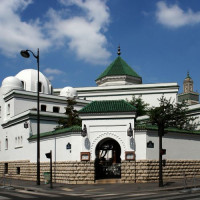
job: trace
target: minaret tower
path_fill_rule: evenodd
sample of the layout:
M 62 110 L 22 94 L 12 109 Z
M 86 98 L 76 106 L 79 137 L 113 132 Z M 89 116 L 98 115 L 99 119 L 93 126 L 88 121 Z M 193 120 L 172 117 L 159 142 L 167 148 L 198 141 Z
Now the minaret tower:
M 184 92 L 182 93 L 186 93 L 193 92 L 193 81 L 189 74 L 189 72 L 187 72 L 187 76 L 184 81 L 183 84 Z
M 193 91 L 193 81 L 189 74 L 189 72 L 187 72 L 187 76 L 184 80 L 183 85 L 183 93 L 182 93 L 178 95 L 178 100 L 179 102 L 184 101 L 185 101 L 190 105 L 198 104 L 199 102 L 199 93 Z

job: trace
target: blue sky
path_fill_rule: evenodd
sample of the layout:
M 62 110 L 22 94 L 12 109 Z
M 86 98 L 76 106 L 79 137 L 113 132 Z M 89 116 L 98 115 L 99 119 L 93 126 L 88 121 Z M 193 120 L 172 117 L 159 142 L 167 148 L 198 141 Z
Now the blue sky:
M 180 91 L 182 93 L 182 84 L 188 70 L 194 81 L 194 90 L 200 92 L 200 1 L 198 0 L 86 0 L 0 0 L 0 51 L 1 81 L 8 76 L 14 76 L 20 71 L 27 68 L 36 68 L 36 59 L 32 57 L 29 59 L 22 58 L 19 53 L 23 49 L 30 49 L 36 53 L 38 47 L 40 50 L 40 69 L 51 81 L 54 88 L 58 88 L 68 86 L 77 87 L 92 86 L 96 85 L 95 80 L 117 56 L 117 48 L 120 43 L 122 55 L 121 56 L 143 79 L 143 83 L 158 83 L 177 82 L 181 86 Z

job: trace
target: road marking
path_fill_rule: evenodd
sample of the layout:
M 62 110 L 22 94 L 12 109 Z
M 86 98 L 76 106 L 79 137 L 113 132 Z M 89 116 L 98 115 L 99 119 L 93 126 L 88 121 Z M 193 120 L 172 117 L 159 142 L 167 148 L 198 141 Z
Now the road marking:
M 146 200 L 154 199 L 159 200 L 166 200 L 183 199 L 187 199 L 188 196 L 188 199 L 194 199 L 199 200 L 200 198 L 196 198 L 198 199 L 195 198 L 200 196 L 199 194 L 182 194 L 178 192 L 173 192 L 175 193 L 157 193 L 150 195 L 152 194 L 145 193 L 148 195 L 143 196 L 139 196 L 125 197 L 127 196 L 122 197 L 122 199 L 131 200 L 141 200 L 139 199 Z M 106 198 L 102 198 L 102 200 L 106 200 Z M 96 198 L 93 199 L 97 200 Z M 115 199 L 117 198 L 112 198 Z M 118 198 L 120 198 L 119 196 Z
M 180 194 L 179 192 L 179 195 L 174 195 L 170 197 L 168 197 L 164 196 L 166 197 L 156 198 L 156 200 L 168 200 L 172 199 L 170 200 L 177 199 L 187 199 L 188 196 L 188 199 L 194 199 L 191 197 L 195 197 L 193 198 L 198 197 L 199 197 L 200 195 L 198 194 L 193 193 L 195 194 Z M 200 198 L 196 198 L 198 199 Z
M 94 188 L 96 189 L 91 189 L 85 191 L 87 192 L 93 192 L 101 190 L 106 190 L 103 188 Z
M 156 194 L 157 193 L 149 193 L 135 194 L 130 194 L 122 193 L 124 194 L 117 193 L 119 194 L 110 194 L 110 196 L 107 195 L 109 194 L 105 195 L 95 195 L 93 198 L 97 200 L 106 199 L 104 200 L 115 199 L 121 198 L 123 199 L 127 197 L 127 198 L 132 197 L 130 198 L 135 197 L 141 197 L 141 195 L 143 199 L 144 196 Z M 100 197 L 102 198 L 99 198 Z
M 23 198 L 27 199 L 38 198 L 31 195 L 22 194 L 18 193 L 10 193 L 9 195 L 11 196 Z
M 104 196 L 102 197 L 107 196 L 116 196 L 117 195 L 118 196 L 122 194 L 111 193 L 107 193 L 107 195 L 105 192 L 104 194 L 100 194 L 98 195 L 93 194 L 93 197 L 95 195 L 95 197 L 99 197 Z
M 171 194 L 167 193 L 168 194 L 164 193 L 157 193 L 153 194 L 147 193 L 142 193 L 144 194 L 143 196 L 127 197 L 126 200 L 132 200 L 134 197 L 134 200 L 138 200 L 143 199 L 141 200 L 147 199 L 147 200 L 156 198 L 156 200 L 160 199 L 159 198 L 159 197 L 163 200 L 167 200 L 168 198 L 166 197 L 174 197 L 172 198 L 177 197 L 175 196 L 181 193 L 169 193 Z
M 6 200 L 10 199 L 10 198 L 2 196 L 0 196 L 0 200 Z
M 73 189 L 67 188 L 62 188 L 63 191 L 73 191 Z
M 18 192 L 27 194 L 31 194 L 41 196 L 54 197 L 59 197 L 61 196 L 50 193 L 44 193 L 31 191 L 21 190 L 15 190 Z
M 33 198 L 38 198 L 36 197 L 31 196 L 33 195 L 29 195 L 17 193 L 14 191 L 7 192 L 3 191 L 0 192 L 2 194 L 7 194 L 5 195 L 11 196 L 23 198 L 28 198 L 26 199 Z
M 59 194 L 70 196 L 87 196 L 87 194 L 81 193 L 63 193 L 59 192 Z

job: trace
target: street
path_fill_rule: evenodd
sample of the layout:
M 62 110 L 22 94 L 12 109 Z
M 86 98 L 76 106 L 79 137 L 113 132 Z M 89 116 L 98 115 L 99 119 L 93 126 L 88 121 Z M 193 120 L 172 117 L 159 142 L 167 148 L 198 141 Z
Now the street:
M 189 199 L 194 200 L 199 200 L 200 198 L 200 192 L 191 192 L 191 190 L 186 191 L 182 190 L 178 191 L 155 191 L 157 190 L 150 192 L 144 192 L 126 193 L 122 191 L 112 192 L 102 192 L 101 189 L 83 191 L 78 192 L 70 191 L 42 191 L 40 192 L 36 191 L 32 191 L 20 190 L 18 189 L 14 190 L 0 189 L 0 200 L 8 200 L 29 199 L 40 199 L 45 200 L 50 199 L 55 200 L 53 199 L 60 200 L 113 200 L 111 199 L 118 200 L 154 200 L 152 199 L 161 200 L 176 200 L 180 199 L 185 200 Z

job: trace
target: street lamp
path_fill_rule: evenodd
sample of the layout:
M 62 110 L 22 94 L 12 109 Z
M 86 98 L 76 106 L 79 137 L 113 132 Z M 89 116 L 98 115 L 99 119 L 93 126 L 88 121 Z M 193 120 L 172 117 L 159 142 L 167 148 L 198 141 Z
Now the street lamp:
M 31 52 L 33 56 L 37 59 L 37 73 L 38 71 L 37 76 L 38 76 L 37 79 L 37 185 L 40 185 L 40 118 L 39 103 L 40 99 L 39 92 L 40 92 L 39 87 L 39 70 L 40 72 L 39 67 L 39 49 L 38 47 L 37 54 L 36 56 L 31 50 L 23 50 L 20 52 L 21 56 L 23 56 L 25 58 L 29 58 L 30 56 L 29 52 Z

